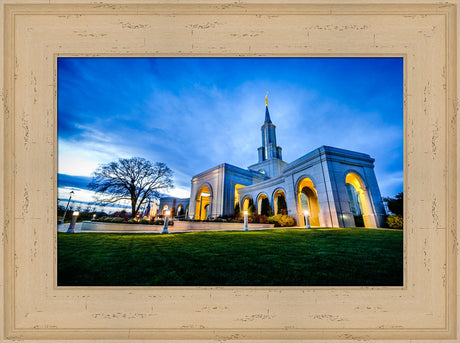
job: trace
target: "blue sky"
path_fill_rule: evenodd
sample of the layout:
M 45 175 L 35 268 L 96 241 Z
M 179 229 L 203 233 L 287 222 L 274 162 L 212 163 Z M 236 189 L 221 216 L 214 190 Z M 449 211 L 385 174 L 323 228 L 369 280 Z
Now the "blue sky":
M 265 107 L 265 95 L 267 91 L 271 118 L 277 129 L 277 144 L 283 148 L 283 160 L 289 163 L 323 144 L 366 153 L 376 159 L 375 170 L 382 196 L 392 196 L 403 190 L 403 58 L 58 58 L 58 173 L 59 198 L 66 198 L 71 188 L 78 191 L 74 197 L 89 202 L 93 194 L 83 188 L 99 164 L 134 156 L 143 157 L 153 162 L 165 162 L 174 172 L 176 186 L 169 194 L 182 197 L 189 196 L 191 178 L 200 172 L 224 162 L 245 168 L 257 161 L 257 149 L 261 144 L 260 128 L 264 121 Z

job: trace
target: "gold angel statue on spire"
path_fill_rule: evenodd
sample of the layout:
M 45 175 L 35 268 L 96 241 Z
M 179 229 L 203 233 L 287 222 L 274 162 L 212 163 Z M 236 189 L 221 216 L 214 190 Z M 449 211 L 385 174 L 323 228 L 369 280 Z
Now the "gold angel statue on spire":
M 265 97 L 265 103 L 267 107 L 268 105 L 268 90 Z

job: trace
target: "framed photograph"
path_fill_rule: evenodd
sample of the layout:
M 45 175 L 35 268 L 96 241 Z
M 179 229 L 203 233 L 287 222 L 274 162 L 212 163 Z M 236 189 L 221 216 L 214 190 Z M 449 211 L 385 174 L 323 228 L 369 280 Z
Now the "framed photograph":
M 58 57 L 58 211 L 57 272 L 58 286 L 403 286 L 403 57 L 229 57 Z M 386 216 L 384 198 L 393 214 Z M 271 89 L 271 103 L 265 88 Z
M 290 4 L 255 2 L 125 2 L 77 3 L 62 1 L 48 3 L 5 1 L 1 8 L 3 22 L 2 147 L 1 210 L 4 263 L 2 267 L 2 339 L 7 342 L 20 340 L 155 341 L 245 341 L 388 340 L 406 342 L 421 339 L 436 341 L 458 340 L 460 333 L 457 309 L 459 273 L 457 199 L 458 31 L 458 2 L 428 3 L 409 1 L 393 4 L 380 1 L 345 3 L 298 1 Z M 324 282 L 291 282 L 297 278 L 277 267 L 268 281 L 219 281 L 181 282 L 170 271 L 152 270 L 139 253 L 134 274 L 161 282 L 122 281 L 102 264 L 121 255 L 113 252 L 89 265 L 84 259 L 98 233 L 69 235 L 60 232 L 57 214 L 65 221 L 73 190 L 90 179 L 69 177 L 77 169 L 87 174 L 94 161 L 110 162 L 110 148 L 98 149 L 110 136 L 120 156 L 123 150 L 149 153 L 150 138 L 140 139 L 150 128 L 166 143 L 173 131 L 162 131 L 160 113 L 169 113 L 165 120 L 177 122 L 170 109 L 182 114 L 181 105 L 190 105 L 186 128 L 174 131 L 185 140 L 183 164 L 173 162 L 178 147 L 156 144 L 161 153 L 150 155 L 154 161 L 165 159 L 176 173 L 176 193 L 155 193 L 159 203 L 142 202 L 128 203 L 129 219 L 120 214 L 109 220 L 126 226 L 143 221 L 155 224 L 150 211 L 155 204 L 158 229 L 168 230 L 168 216 L 183 217 L 190 221 L 175 221 L 169 230 L 192 230 L 197 221 L 220 227 L 223 221 L 235 220 L 234 225 L 255 228 L 272 215 L 285 216 L 284 220 L 314 228 L 382 227 L 387 211 L 379 199 L 395 189 L 379 178 L 382 173 L 399 172 L 403 204 L 404 229 L 397 231 L 401 248 L 396 256 L 381 255 L 376 265 L 364 262 L 359 267 L 364 279 L 333 282 L 333 271 Z M 320 130 L 343 145 L 330 148 L 319 135 L 309 138 L 307 146 L 295 145 L 297 122 L 318 118 L 322 103 L 315 103 L 300 85 L 308 80 L 351 91 L 344 93 L 357 112 L 372 100 L 372 95 L 355 88 L 373 86 L 381 116 L 365 115 L 362 123 L 342 106 L 324 110 L 324 119 L 314 122 Z M 134 106 L 123 101 L 123 94 L 141 94 L 153 82 L 143 66 L 154 70 L 160 93 L 150 108 L 151 116 L 142 119 Z M 250 119 L 256 128 L 254 143 L 250 127 L 218 108 L 242 100 L 247 103 L 237 105 L 243 114 L 260 98 L 261 115 Z M 388 139 L 399 140 L 401 168 L 381 168 L 392 160 Z M 190 265 L 182 252 L 172 257 L 187 270 L 199 279 L 200 259 Z M 253 73 L 251 90 L 231 88 L 232 79 Z M 317 113 L 307 117 L 288 98 L 296 94 Z M 265 68 L 284 75 L 282 79 L 265 74 L 273 93 L 256 82 Z M 285 129 L 270 106 L 273 97 L 273 109 L 296 114 Z M 377 157 L 374 177 L 374 156 L 364 155 L 361 146 L 372 149 L 372 144 L 386 150 Z M 63 256 L 63 237 L 85 237 L 89 239 L 69 247 Z M 82 225 L 104 232 L 109 224 L 94 220 Z M 209 136 L 217 127 L 235 138 L 230 140 Z M 137 122 L 125 126 L 133 138 L 114 128 L 131 118 Z M 219 123 L 200 113 L 207 109 L 221 114 Z M 209 156 L 221 153 L 224 164 L 212 167 Z M 333 121 L 331 113 L 342 109 L 349 120 Z M 337 138 L 341 127 L 352 134 L 343 141 Z M 103 283 L 91 279 L 95 272 L 106 275 Z M 390 136 L 388 126 L 395 127 L 402 137 Z M 186 133 L 199 131 L 201 122 L 203 132 L 194 139 Z M 333 74 L 342 81 L 333 86 L 328 77 Z M 223 259 L 211 268 L 225 270 Z M 206 150 L 194 156 L 202 141 Z M 239 141 L 240 155 L 231 154 Z M 282 133 L 287 145 L 283 151 L 280 142 Z M 97 159 L 93 153 L 105 153 L 105 159 Z M 113 75 L 109 84 L 100 75 Z M 252 154 L 255 160 L 239 166 Z M 92 81 L 83 88 L 81 78 Z M 174 87 L 186 81 L 181 92 Z M 343 176 L 343 182 L 326 182 Z M 100 191 L 93 177 L 93 191 Z M 249 132 L 238 139 L 241 129 Z M 289 147 L 303 147 L 290 153 Z M 67 270 L 61 269 L 64 256 Z

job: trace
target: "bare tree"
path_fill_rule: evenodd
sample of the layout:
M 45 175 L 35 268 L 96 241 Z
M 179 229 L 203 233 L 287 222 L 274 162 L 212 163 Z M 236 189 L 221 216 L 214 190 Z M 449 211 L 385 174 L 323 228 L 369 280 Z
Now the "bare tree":
M 126 159 L 119 159 L 118 161 L 99 166 L 97 170 L 93 173 L 93 179 L 87 187 L 97 193 L 97 200 L 99 204 L 116 203 L 124 200 L 131 202 L 132 212 L 132 216 L 135 217 L 145 200 L 150 198 L 159 198 L 160 195 L 159 190 L 166 190 L 173 187 L 173 183 L 172 178 L 173 172 L 163 163 L 158 162 L 154 164 L 144 158 L 136 157 Z

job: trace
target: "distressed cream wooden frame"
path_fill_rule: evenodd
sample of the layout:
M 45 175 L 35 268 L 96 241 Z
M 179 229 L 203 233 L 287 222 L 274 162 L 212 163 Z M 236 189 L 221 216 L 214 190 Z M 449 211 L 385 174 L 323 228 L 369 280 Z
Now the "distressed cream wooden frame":
M 369 0 L 331 1 L 294 0 L 287 4 L 256 0 L 234 2 L 201 0 L 164 3 L 157 1 L 105 1 L 91 4 L 81 1 L 3 0 L 1 4 L 3 63 L 1 100 L 5 108 L 0 125 L 2 134 L 0 159 L 2 166 L 0 210 L 4 263 L 0 265 L 1 300 L 3 312 L 0 336 L 6 342 L 25 340 L 59 342 L 71 339 L 117 341 L 145 340 L 212 341 L 312 341 L 379 340 L 407 342 L 418 339 L 458 342 L 460 336 L 457 305 L 459 299 L 458 274 L 457 162 L 458 68 L 458 2 L 450 0 L 440 3 L 412 0 L 393 2 Z M 404 233 L 405 263 L 404 287 L 162 287 L 87 287 L 56 287 L 56 280 L 56 61 L 57 56 L 402 56 L 405 60 L 404 130 L 405 134 L 405 228 Z

